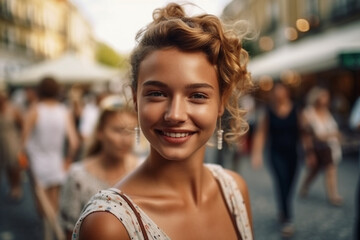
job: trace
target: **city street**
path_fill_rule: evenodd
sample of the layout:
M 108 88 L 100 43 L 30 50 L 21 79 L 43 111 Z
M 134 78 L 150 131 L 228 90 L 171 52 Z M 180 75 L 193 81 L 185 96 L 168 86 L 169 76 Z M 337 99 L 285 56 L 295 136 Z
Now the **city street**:
M 324 184 L 324 177 L 323 173 L 318 176 L 311 189 L 306 199 L 301 199 L 298 194 L 298 188 L 304 176 L 304 166 L 300 166 L 300 172 L 298 178 L 296 191 L 294 195 L 295 235 L 290 239 L 297 240 L 303 239 L 320 240 L 348 240 L 353 239 L 353 232 L 355 205 L 355 193 L 358 175 L 359 174 L 357 158 L 353 157 L 346 158 L 339 164 L 339 190 L 344 199 L 344 203 L 342 207 L 334 207 L 327 202 Z M 245 160 L 240 163 L 240 172 L 247 182 L 251 198 L 255 239 L 260 240 L 274 240 L 281 239 L 279 232 L 279 225 L 277 219 L 277 212 L 272 181 L 267 167 L 256 171 L 250 167 L 249 161 Z
M 343 160 L 339 166 L 339 187 L 341 195 L 345 198 L 343 207 L 333 207 L 327 203 L 323 182 L 323 173 L 318 177 L 310 191 L 307 199 L 300 199 L 296 190 L 295 199 L 295 220 L 296 234 L 290 239 L 333 240 L 345 240 L 353 239 L 353 231 L 355 204 L 355 192 L 358 174 L 358 163 L 356 157 L 351 157 Z M 266 168 L 260 169 L 256 171 L 251 169 L 248 159 L 243 159 L 239 165 L 239 170 L 248 183 L 252 206 L 253 219 L 255 235 L 255 239 L 260 240 L 274 240 L 281 239 L 278 226 L 272 181 Z M 31 195 L 30 184 L 27 176 L 25 173 L 24 180 L 25 197 L 20 203 L 9 202 L 6 196 L 7 187 L 4 180 L 1 184 L 0 199 L 0 240 L 37 240 L 42 239 L 42 234 L 43 224 L 36 209 L 33 196 Z M 304 173 L 302 165 L 298 180 L 301 180 Z

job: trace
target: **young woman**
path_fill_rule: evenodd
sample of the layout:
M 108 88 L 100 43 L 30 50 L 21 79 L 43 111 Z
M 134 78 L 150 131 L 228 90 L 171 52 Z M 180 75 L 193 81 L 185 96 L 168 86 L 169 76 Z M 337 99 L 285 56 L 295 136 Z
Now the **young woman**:
M 140 127 L 150 144 L 150 154 L 141 166 L 118 184 L 116 188 L 103 191 L 94 196 L 85 208 L 74 230 L 73 239 L 248 239 L 252 239 L 251 215 L 249 198 L 245 181 L 237 174 L 215 165 L 203 165 L 206 144 L 215 131 L 218 122 L 218 147 L 221 148 L 222 138 L 221 125 L 218 121 L 226 108 L 232 116 L 231 120 L 232 132 L 226 134 L 228 140 L 235 139 L 243 133 L 246 124 L 237 105 L 239 94 L 246 91 L 251 84 L 249 75 L 246 69 L 248 54 L 242 49 L 240 40 L 233 35 L 225 33 L 218 18 L 208 14 L 192 17 L 186 16 L 182 7 L 176 4 L 169 4 L 165 8 L 155 10 L 153 15 L 154 19 L 138 36 L 139 42 L 131 57 L 133 95 Z
M 310 186 L 320 170 L 324 169 L 325 173 L 325 184 L 329 203 L 335 206 L 341 206 L 343 201 L 343 200 L 338 191 L 337 182 L 337 164 L 341 161 L 342 155 L 342 151 L 340 143 L 340 138 L 341 136 L 337 124 L 329 110 L 330 95 L 327 89 L 319 87 L 315 87 L 309 92 L 308 99 L 308 105 L 304 111 L 303 115 L 304 121 L 304 125 L 308 128 L 306 139 L 306 149 L 307 157 L 306 162 L 308 170 L 301 187 L 300 194 L 303 198 L 307 196 Z
M 63 227 L 66 231 L 67 239 L 71 239 L 71 234 L 83 208 L 93 195 L 102 189 L 110 188 L 128 173 L 134 169 L 138 164 L 136 156 L 132 154 L 134 143 L 134 129 L 137 124 L 137 118 L 133 108 L 126 106 L 122 97 L 118 96 L 107 96 L 100 103 L 100 113 L 95 131 L 93 143 L 90 146 L 87 157 L 83 160 L 72 165 L 62 190 L 60 209 L 61 218 Z
M 9 101 L 6 86 L 0 85 L 0 160 L 0 182 L 2 177 L 2 172 L 6 173 L 7 178 L 9 182 L 10 187 L 9 196 L 8 194 L 9 199 L 16 202 L 20 201 L 23 195 L 22 185 L 21 180 L 21 170 L 18 158 L 21 150 L 20 139 L 20 134 L 23 123 L 23 119 L 21 114 L 19 110 Z

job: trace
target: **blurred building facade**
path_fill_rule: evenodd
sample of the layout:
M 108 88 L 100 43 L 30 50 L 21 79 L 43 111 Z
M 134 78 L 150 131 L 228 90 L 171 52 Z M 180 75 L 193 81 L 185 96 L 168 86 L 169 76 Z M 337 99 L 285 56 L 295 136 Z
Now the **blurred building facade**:
M 240 20 L 247 20 L 250 24 L 256 35 L 252 40 L 245 42 L 245 46 L 249 52 L 251 58 L 249 66 L 253 76 L 259 83 L 261 89 L 266 90 L 271 89 L 273 81 L 282 80 L 296 86 L 298 96 L 302 96 L 315 84 L 327 86 L 334 96 L 339 95 L 348 104 L 343 111 L 347 111 L 360 93 L 360 0 L 354 0 L 233 0 L 223 11 L 222 18 L 225 22 L 230 23 Z
M 5 79 L 10 72 L 16 71 L 26 66 L 41 60 L 56 58 L 68 51 L 74 52 L 84 58 L 90 59 L 94 59 L 95 53 L 95 40 L 89 23 L 71 2 L 66 0 L 0 0 L 0 80 Z

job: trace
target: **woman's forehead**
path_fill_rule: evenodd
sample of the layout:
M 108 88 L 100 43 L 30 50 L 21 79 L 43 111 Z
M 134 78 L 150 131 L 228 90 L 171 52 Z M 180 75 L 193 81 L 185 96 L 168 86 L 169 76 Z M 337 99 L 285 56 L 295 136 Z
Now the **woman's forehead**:
M 206 55 L 202 52 L 185 52 L 172 47 L 171 49 L 167 49 L 157 50 L 148 55 L 143 61 L 140 66 L 138 79 L 141 85 L 146 80 L 159 80 L 161 81 L 175 79 L 179 81 L 193 80 L 207 82 L 212 82 L 212 84 L 218 85 L 217 78 L 216 69 L 208 60 Z

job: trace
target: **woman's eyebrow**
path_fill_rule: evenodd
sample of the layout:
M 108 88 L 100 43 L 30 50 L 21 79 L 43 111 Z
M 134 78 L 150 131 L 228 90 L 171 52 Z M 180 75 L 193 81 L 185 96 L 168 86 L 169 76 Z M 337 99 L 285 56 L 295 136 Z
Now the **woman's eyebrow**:
M 186 89 L 190 89 L 207 88 L 213 89 L 215 88 L 211 85 L 206 83 L 195 83 L 193 84 L 189 84 L 185 86 Z M 163 88 L 168 87 L 165 83 L 160 81 L 154 80 L 150 80 L 143 83 L 144 88 L 146 86 L 154 86 L 161 87 Z
M 184 88 L 188 89 L 192 89 L 205 88 L 209 88 L 213 89 L 215 88 L 211 85 L 206 83 L 194 83 L 196 84 L 192 84 L 186 85 L 186 87 Z
M 154 80 L 150 80 L 143 83 L 144 88 L 146 86 L 155 86 L 162 87 L 166 87 L 168 86 L 164 83 L 159 81 Z

